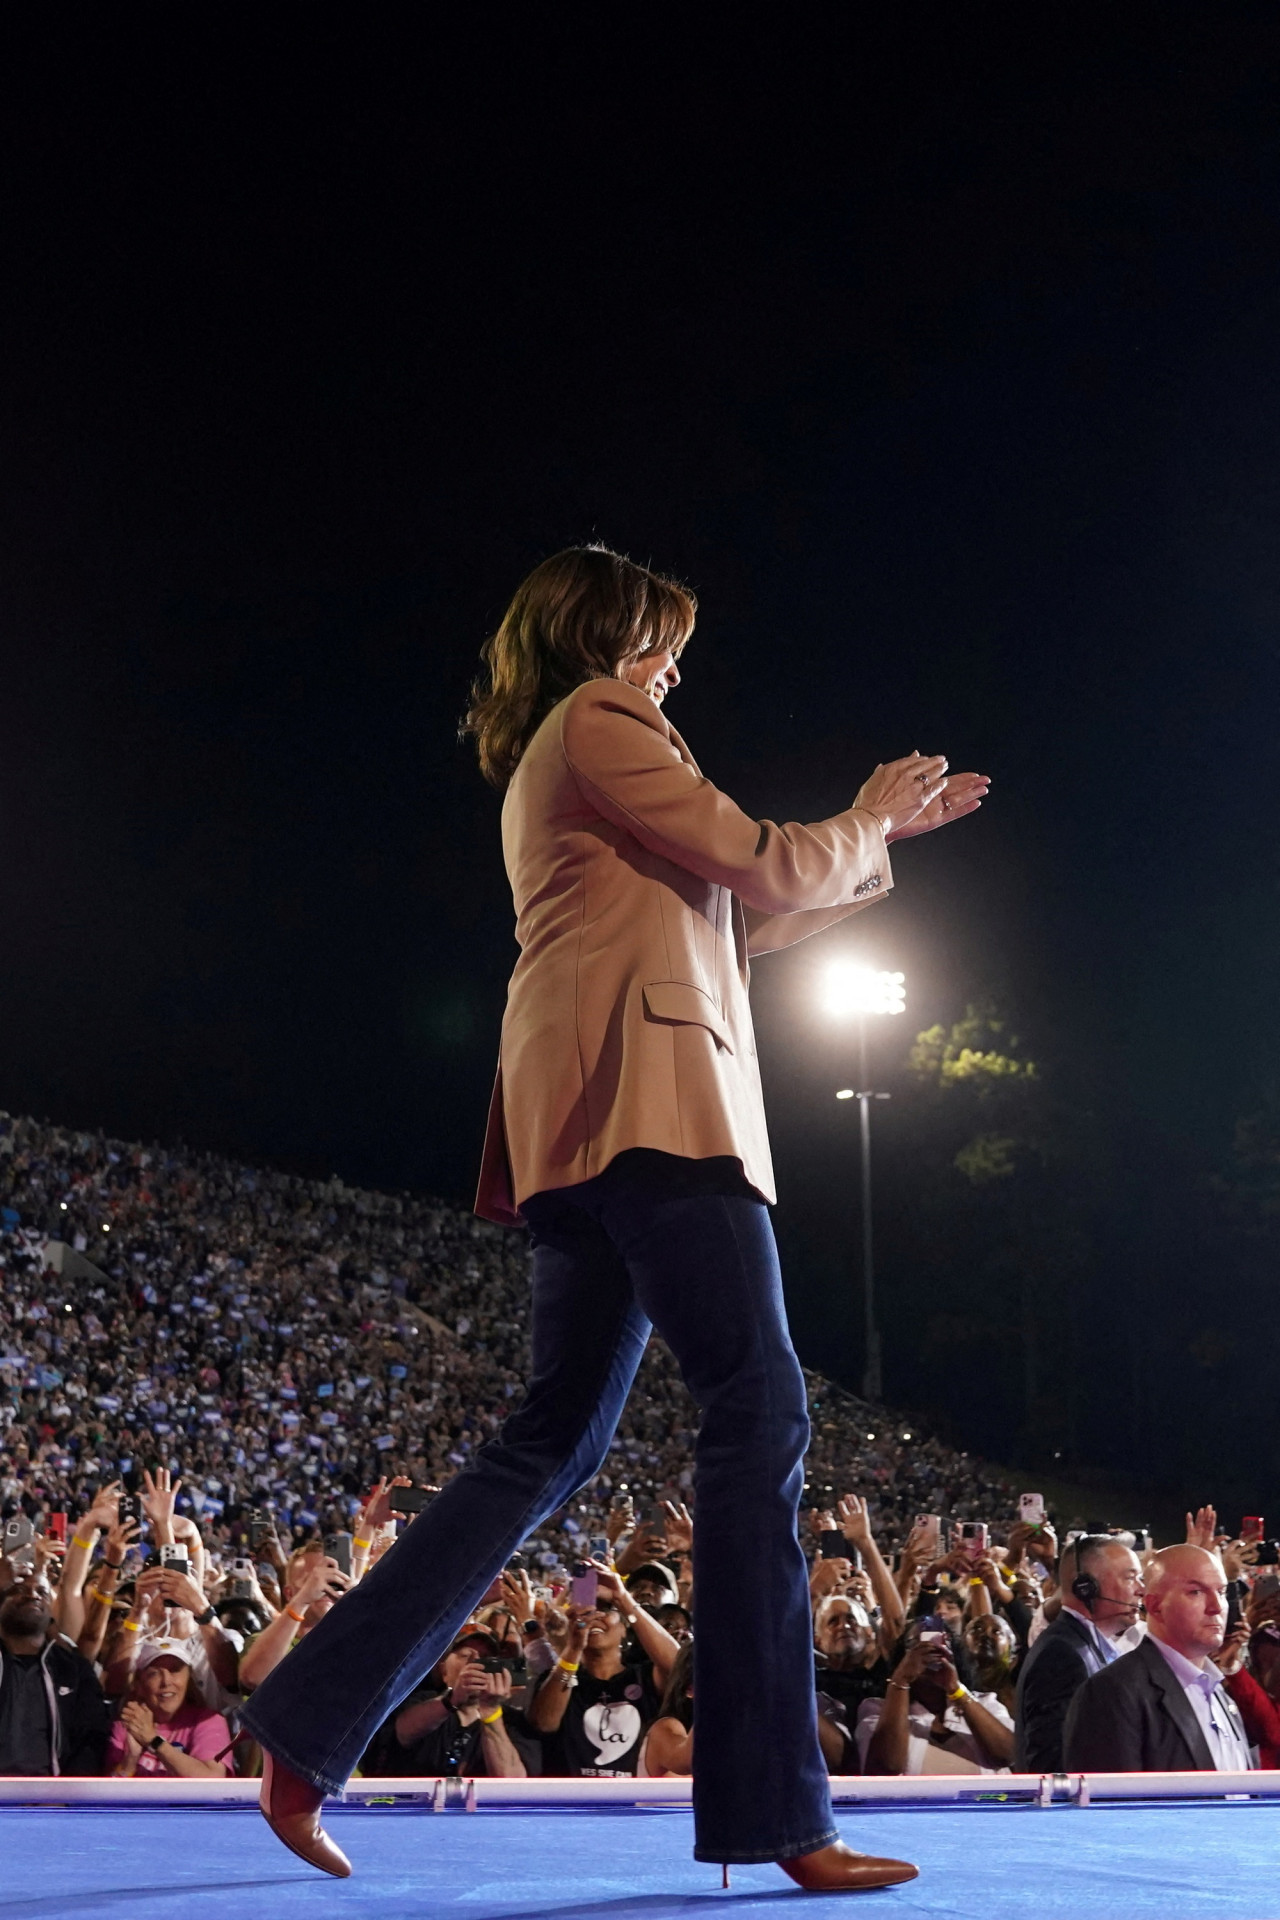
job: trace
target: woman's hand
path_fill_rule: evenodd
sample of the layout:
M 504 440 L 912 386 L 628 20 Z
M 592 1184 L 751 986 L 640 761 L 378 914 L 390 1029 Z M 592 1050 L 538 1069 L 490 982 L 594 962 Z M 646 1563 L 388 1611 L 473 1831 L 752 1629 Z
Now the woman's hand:
M 138 1523 L 130 1518 L 110 1526 L 104 1547 L 104 1557 L 107 1565 L 118 1571 L 122 1566 L 128 1550 L 138 1540 L 140 1531 Z
M 120 1719 L 132 1744 L 136 1743 L 137 1753 L 155 1736 L 156 1730 L 154 1718 L 150 1709 L 140 1701 L 130 1700 L 122 1707 Z
M 910 1689 L 929 1669 L 928 1655 L 930 1651 L 929 1647 L 918 1642 L 905 1652 L 895 1668 L 891 1677 L 898 1685 L 899 1689 Z
M 945 796 L 947 759 L 942 755 L 922 757 L 917 751 L 903 759 L 878 766 L 859 791 L 853 804 L 872 813 L 879 819 L 887 839 L 897 837 L 932 804 Z
M 504 1598 L 521 1628 L 531 1619 L 537 1618 L 536 1609 L 538 1604 L 532 1590 L 532 1585 L 527 1569 L 507 1569 L 499 1576 Z
M 989 777 L 971 772 L 948 776 L 942 793 L 937 793 L 909 823 L 886 830 L 886 842 L 918 836 L 970 814 L 980 806 L 989 789 Z
M 153 1475 L 144 1469 L 143 1478 L 144 1490 L 141 1496 L 141 1506 L 151 1524 L 153 1542 L 157 1545 L 173 1544 L 173 1519 L 177 1494 L 182 1484 L 181 1479 L 171 1479 L 170 1470 L 160 1466 Z
M 1214 1664 L 1225 1677 L 1230 1677 L 1240 1671 L 1246 1657 L 1250 1635 L 1250 1629 L 1246 1621 L 1241 1620 L 1226 1637 L 1222 1646 L 1217 1654 L 1210 1656 Z
M 855 1494 L 847 1494 L 839 1501 L 837 1511 L 838 1524 L 846 1539 L 861 1552 L 869 1551 L 872 1535 L 867 1501 Z
M 354 1531 L 358 1537 L 372 1541 L 374 1530 L 392 1518 L 390 1495 L 392 1489 L 412 1486 L 412 1479 L 403 1475 L 398 1475 L 388 1480 L 385 1476 L 379 1479 L 361 1509 Z
M 673 1553 L 691 1554 L 693 1545 L 693 1520 L 685 1503 L 663 1501 L 663 1506 L 667 1515 L 664 1532 L 668 1552 Z
M 611 1549 L 615 1547 L 619 1538 L 631 1527 L 634 1521 L 634 1512 L 632 1504 L 628 1496 L 625 1504 L 612 1505 L 606 1514 L 605 1532 Z
M 122 1483 L 118 1480 L 99 1489 L 86 1513 L 81 1517 L 74 1530 L 83 1537 L 92 1538 L 93 1531 L 106 1532 L 117 1522 Z

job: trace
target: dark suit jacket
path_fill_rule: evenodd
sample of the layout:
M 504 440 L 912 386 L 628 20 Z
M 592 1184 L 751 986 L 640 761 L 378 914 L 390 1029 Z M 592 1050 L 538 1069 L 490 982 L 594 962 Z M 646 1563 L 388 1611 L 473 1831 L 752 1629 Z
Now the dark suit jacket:
M 1086 1626 L 1068 1609 L 1064 1607 L 1055 1620 L 1041 1633 L 1029 1651 L 1018 1678 L 1015 1718 L 1015 1772 L 1054 1773 L 1063 1771 L 1063 1733 L 1067 1712 L 1074 1696 L 1090 1676 L 1102 1669 L 1102 1658 Z
M 1149 1639 L 1086 1682 L 1073 1699 L 1067 1717 L 1064 1746 L 1067 1770 L 1096 1772 L 1214 1770 L 1214 1760 L 1182 1686 L 1156 1644 Z M 1223 1708 L 1244 1739 L 1243 1727 L 1234 1703 L 1223 1694 Z

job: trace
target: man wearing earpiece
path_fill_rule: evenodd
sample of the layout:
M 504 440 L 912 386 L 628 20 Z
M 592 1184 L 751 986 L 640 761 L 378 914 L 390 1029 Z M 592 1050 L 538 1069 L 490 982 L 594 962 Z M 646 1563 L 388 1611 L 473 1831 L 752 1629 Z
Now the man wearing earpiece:
M 1074 1694 L 1062 1737 L 1065 1762 L 1072 1772 L 1117 1772 L 1248 1771 L 1254 1764 L 1239 1710 L 1225 1690 L 1216 1658 L 1224 1642 L 1227 1613 L 1227 1582 L 1220 1557 L 1195 1544 L 1187 1543 L 1165 1548 L 1150 1557 L 1146 1572 L 1147 1635 L 1136 1648 L 1094 1675 Z
M 1139 1619 L 1144 1591 L 1141 1565 L 1134 1550 L 1107 1536 L 1080 1536 L 1065 1547 L 1058 1566 L 1062 1606 L 1057 1618 L 1036 1638 L 1022 1668 L 1017 1685 L 1014 1771 L 1051 1774 L 1064 1770 L 1063 1729 L 1071 1701 L 1084 1682 L 1116 1660 L 1125 1649 L 1119 1643 Z

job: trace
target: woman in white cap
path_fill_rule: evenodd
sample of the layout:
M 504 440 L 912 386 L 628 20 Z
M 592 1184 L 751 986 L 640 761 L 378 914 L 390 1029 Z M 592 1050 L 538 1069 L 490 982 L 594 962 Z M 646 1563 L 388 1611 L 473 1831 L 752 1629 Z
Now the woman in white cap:
M 131 1690 L 110 1733 L 107 1752 L 107 1769 L 114 1777 L 165 1776 L 223 1778 L 229 1768 L 215 1756 L 229 1748 L 231 1737 L 225 1718 L 191 1697 L 193 1647 L 185 1640 L 147 1640 L 139 1648 Z

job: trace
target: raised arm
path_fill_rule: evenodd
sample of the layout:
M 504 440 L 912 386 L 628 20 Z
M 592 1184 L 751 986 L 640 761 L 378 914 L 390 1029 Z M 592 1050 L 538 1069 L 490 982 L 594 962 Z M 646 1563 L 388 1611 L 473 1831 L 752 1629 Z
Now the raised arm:
M 892 885 L 881 815 L 856 806 L 814 825 L 753 820 L 682 756 L 661 711 L 645 694 L 623 682 L 599 680 L 571 695 L 562 720 L 563 751 L 584 798 L 605 818 L 628 832 L 653 852 L 711 882 L 728 886 L 748 907 L 768 916 L 836 906 L 885 893 Z M 904 813 L 910 817 L 942 780 L 944 761 L 914 757 L 893 766 Z
M 840 1500 L 837 1511 L 838 1522 L 845 1537 L 860 1553 L 881 1613 L 880 1648 L 885 1655 L 896 1644 L 905 1624 L 905 1611 L 900 1593 L 874 1539 L 866 1500 L 850 1493 Z

